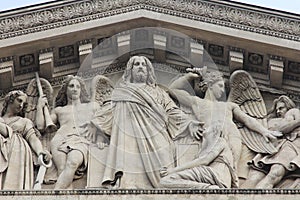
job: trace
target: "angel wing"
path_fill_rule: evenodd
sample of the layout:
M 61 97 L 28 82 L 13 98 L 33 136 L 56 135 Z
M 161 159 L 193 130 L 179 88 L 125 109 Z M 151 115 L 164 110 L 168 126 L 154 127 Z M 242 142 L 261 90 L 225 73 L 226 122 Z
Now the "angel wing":
M 32 79 L 28 85 L 26 91 L 27 97 L 28 95 L 27 102 L 27 107 L 25 113 L 25 117 L 29 119 L 35 123 L 36 119 L 37 104 L 39 96 L 38 88 L 36 79 Z M 53 105 L 53 89 L 51 85 L 46 79 L 42 78 L 40 78 L 40 80 L 44 95 L 46 95 L 50 107 L 54 106 Z M 48 148 L 49 147 L 49 143 L 53 135 L 54 134 L 43 134 L 40 139 L 44 147 Z
M 91 100 L 98 103 L 102 107 L 104 103 L 108 101 L 110 101 L 112 92 L 114 88 L 114 85 L 112 81 L 108 78 L 102 75 L 98 75 L 94 77 L 91 84 Z
M 113 118 L 113 110 L 111 104 L 107 103 L 110 102 L 112 93 L 114 89 L 114 85 L 112 81 L 108 78 L 102 75 L 98 75 L 93 78 L 91 85 L 91 101 L 99 104 L 99 108 L 100 107 L 97 113 L 103 117 L 100 119 L 108 120 L 112 120 Z M 108 136 L 101 132 L 95 135 L 92 135 L 90 139 L 92 142 L 97 143 L 99 143 L 97 142 L 109 144 L 109 140 Z M 105 129 L 110 129 L 108 125 L 108 127 L 101 127 Z
M 25 117 L 35 122 L 37 101 L 38 101 L 39 95 L 36 79 L 32 79 L 28 85 L 26 91 L 27 97 L 28 95 L 27 102 L 27 108 L 26 110 Z M 40 80 L 44 94 L 45 94 L 48 100 L 49 106 L 52 107 L 53 105 L 53 89 L 50 83 L 45 79 L 44 78 L 40 78 Z
M 249 73 L 243 70 L 236 70 L 231 76 L 229 82 L 231 90 L 229 94 L 228 101 L 233 102 L 239 105 L 242 111 L 254 118 L 256 118 L 263 126 L 267 127 L 267 121 L 266 117 L 267 113 L 264 101 L 260 92 L 255 82 Z M 271 142 L 267 142 L 263 137 L 263 136 L 253 131 L 242 125 L 237 123 L 237 125 L 242 136 L 243 141 L 249 149 L 255 152 L 260 153 L 264 153 L 273 154 L 277 152 L 277 150 Z

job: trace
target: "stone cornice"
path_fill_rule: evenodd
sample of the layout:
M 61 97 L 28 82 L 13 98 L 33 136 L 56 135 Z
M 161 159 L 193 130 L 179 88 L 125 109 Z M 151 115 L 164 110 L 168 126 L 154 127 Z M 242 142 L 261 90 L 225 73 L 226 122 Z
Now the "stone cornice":
M 22 8 L 10 11 L 0 13 L 0 38 L 1 40 L 27 34 L 80 23 L 130 12 L 136 10 L 142 9 L 165 14 L 218 25 L 237 29 L 295 41 L 300 41 L 300 16 L 295 14 L 290 14 L 285 12 L 281 12 L 229 1 L 211 0 L 118 0 L 86 0 L 82 1 L 66 0 L 42 4 L 26 8 Z

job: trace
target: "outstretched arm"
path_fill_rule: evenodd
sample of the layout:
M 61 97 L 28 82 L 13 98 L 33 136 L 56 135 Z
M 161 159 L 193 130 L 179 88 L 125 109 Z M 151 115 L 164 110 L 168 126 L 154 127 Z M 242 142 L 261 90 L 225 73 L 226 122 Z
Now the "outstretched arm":
M 281 136 L 282 135 L 280 132 L 276 131 L 272 131 L 267 129 L 254 118 L 248 115 L 241 110 L 236 104 L 232 103 L 233 109 L 233 115 L 235 119 L 242 123 L 247 127 L 253 131 L 254 131 L 264 136 L 267 141 L 268 141 L 268 138 L 272 139 L 276 139 L 277 136 Z
M 189 72 L 190 73 L 185 74 L 177 79 L 173 82 L 172 83 L 169 87 L 171 89 L 178 89 L 185 90 L 187 85 L 194 85 L 194 80 L 198 78 L 200 78 L 200 76 L 198 74 Z

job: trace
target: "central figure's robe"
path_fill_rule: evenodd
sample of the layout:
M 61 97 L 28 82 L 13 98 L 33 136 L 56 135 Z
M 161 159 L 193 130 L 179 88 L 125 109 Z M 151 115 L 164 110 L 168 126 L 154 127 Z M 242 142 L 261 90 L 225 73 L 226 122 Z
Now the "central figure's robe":
M 188 133 L 187 128 L 191 121 L 187 119 L 187 117 L 175 104 L 166 92 L 158 86 L 140 85 L 139 86 L 128 83 L 115 89 L 112 95 L 112 103 L 109 111 L 102 111 L 94 122 L 100 127 L 102 131 L 110 136 L 110 143 L 107 157 L 103 180 L 102 184 L 114 184 L 117 179 L 120 178 L 120 188 L 151 188 L 159 186 L 160 178 L 159 170 L 163 167 L 173 166 L 174 160 L 174 151 L 172 139 L 180 136 L 184 137 Z

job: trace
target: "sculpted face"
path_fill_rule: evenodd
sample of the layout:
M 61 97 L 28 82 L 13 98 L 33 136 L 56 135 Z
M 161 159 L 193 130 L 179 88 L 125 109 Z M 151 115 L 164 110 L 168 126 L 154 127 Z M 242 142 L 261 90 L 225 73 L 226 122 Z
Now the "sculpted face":
M 134 61 L 133 63 L 132 72 L 132 79 L 133 83 L 145 83 L 147 79 L 147 73 L 148 75 L 147 68 L 147 64 L 145 60 L 141 57 L 137 57 Z
M 22 110 L 27 99 L 26 96 L 22 95 L 20 96 L 18 96 L 14 99 L 13 104 L 12 102 L 9 106 L 9 110 L 14 114 L 19 114 Z
M 67 95 L 68 99 L 75 100 L 79 99 L 80 98 L 81 86 L 78 80 L 74 79 L 72 79 L 69 83 L 67 87 Z
M 277 117 L 284 118 L 285 115 L 288 110 L 284 102 L 278 102 L 276 105 L 276 113 Z
M 220 80 L 218 81 L 213 84 L 212 85 L 210 88 L 212 92 L 216 99 L 220 99 L 225 91 L 225 87 L 224 82 L 223 80 Z

